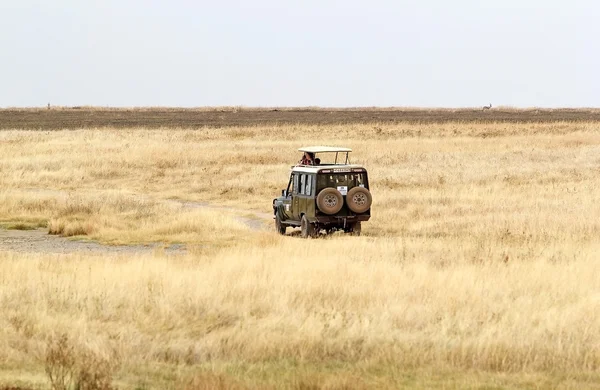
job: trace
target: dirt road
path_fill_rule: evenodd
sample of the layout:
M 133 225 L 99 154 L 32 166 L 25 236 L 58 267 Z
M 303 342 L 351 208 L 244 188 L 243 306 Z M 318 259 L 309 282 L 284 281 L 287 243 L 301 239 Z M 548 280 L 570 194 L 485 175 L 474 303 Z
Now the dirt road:
M 77 241 L 53 235 L 49 235 L 47 229 L 27 230 L 4 230 L 0 229 L 0 251 L 7 251 L 25 253 L 66 253 L 111 254 L 146 253 L 151 253 L 155 250 L 162 248 L 166 254 L 182 254 L 186 253 L 185 246 L 180 244 L 172 245 L 165 247 L 159 243 L 153 243 L 145 245 L 118 246 L 104 245 L 98 243 L 86 241 Z
M 0 251 L 8 251 L 24 253 L 79 253 L 102 254 L 118 254 L 151 253 L 156 250 L 160 250 L 169 255 L 179 255 L 188 253 L 184 244 L 167 245 L 160 243 L 149 243 L 141 245 L 105 245 L 89 241 L 76 240 L 48 234 L 48 229 L 24 230 L 8 230 L 0 229 Z M 252 231 L 266 231 L 273 215 L 266 213 L 254 213 L 247 210 L 243 210 L 197 202 L 170 200 L 163 200 L 167 203 L 175 203 L 181 205 L 185 209 L 206 209 L 221 210 L 238 214 L 234 218 Z M 28 190 L 38 193 L 42 191 L 58 196 L 67 195 L 59 191 L 34 189 Z M 148 198 L 144 194 L 139 197 Z

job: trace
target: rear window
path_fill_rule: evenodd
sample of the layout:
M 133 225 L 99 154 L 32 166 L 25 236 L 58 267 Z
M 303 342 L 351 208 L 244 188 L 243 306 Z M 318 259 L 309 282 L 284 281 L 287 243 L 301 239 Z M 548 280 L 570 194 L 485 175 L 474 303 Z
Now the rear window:
M 365 173 L 332 173 L 330 174 L 322 174 L 318 175 L 318 180 L 317 185 L 319 189 L 330 187 L 347 186 L 345 187 L 351 188 L 357 186 L 363 186 L 368 188 L 367 178 Z

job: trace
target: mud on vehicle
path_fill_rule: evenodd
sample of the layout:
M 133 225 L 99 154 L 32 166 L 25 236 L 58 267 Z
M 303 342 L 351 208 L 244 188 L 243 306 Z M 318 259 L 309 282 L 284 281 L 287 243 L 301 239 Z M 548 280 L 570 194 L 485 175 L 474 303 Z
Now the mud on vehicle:
M 349 154 L 352 149 L 333 147 L 306 147 L 298 150 L 310 154 L 318 163 L 300 164 L 292 168 L 290 178 L 286 189 L 282 191 L 282 195 L 273 200 L 273 208 L 276 231 L 281 234 L 285 234 L 287 227 L 301 227 L 301 237 L 314 237 L 323 231 L 330 233 L 339 230 L 356 235 L 360 235 L 361 229 L 361 223 L 370 219 L 372 198 L 369 188 L 368 171 L 362 166 L 349 163 Z M 321 155 L 325 154 L 330 158 L 329 162 L 320 164 L 316 154 Z

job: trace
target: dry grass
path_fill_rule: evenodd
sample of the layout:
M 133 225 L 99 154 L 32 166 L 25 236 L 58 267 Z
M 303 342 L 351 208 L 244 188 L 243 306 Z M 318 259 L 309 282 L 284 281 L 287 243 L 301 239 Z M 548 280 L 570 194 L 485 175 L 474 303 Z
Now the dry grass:
M 0 132 L 0 222 L 48 225 L 50 230 L 67 234 L 68 229 L 105 242 L 170 241 L 214 245 L 214 250 L 184 257 L 144 256 L 28 255 L 0 252 L 0 360 L 4 370 L 0 383 L 48 383 L 43 374 L 49 339 L 66 333 L 76 349 L 119 360 L 112 379 L 119 388 L 294 388 L 477 387 L 483 384 L 500 387 L 593 387 L 600 378 L 600 322 L 595 313 L 600 310 L 598 246 L 600 181 L 598 177 L 600 136 L 595 123 L 460 125 L 309 127 L 255 127 L 214 130 L 104 130 L 43 133 L 20 131 Z M 355 148 L 355 158 L 369 167 L 375 204 L 372 221 L 363 225 L 363 238 L 337 236 L 307 241 L 266 232 L 252 232 L 214 210 L 188 210 L 168 198 L 204 201 L 269 213 L 271 200 L 285 184 L 298 146 L 312 144 L 341 144 Z
M 365 374 L 362 380 L 369 383 L 403 380 L 402 372 L 430 368 L 458 372 L 471 370 L 512 374 L 541 372 L 577 375 L 595 373 L 600 365 L 600 351 L 596 342 L 600 323 L 595 314 L 600 307 L 596 286 L 600 283 L 600 268 L 594 255 L 557 262 L 542 260 L 475 264 L 463 261 L 441 266 L 426 259 L 402 260 L 404 248 L 390 241 L 347 238 L 305 241 L 273 237 L 203 258 L 180 259 L 141 257 L 99 259 L 85 256 L 0 255 L 2 330 L 0 359 L 11 363 L 8 368 L 39 367 L 48 336 L 67 332 L 79 348 L 95 347 L 99 354 L 118 356 L 123 363 L 117 377 L 126 382 L 151 376 L 159 388 L 170 380 L 163 377 L 170 367 L 181 369 L 183 378 L 197 370 L 214 370 L 227 373 L 241 382 L 277 384 L 277 371 L 306 365 L 320 367 L 322 379 L 353 366 Z M 306 257 L 306 251 L 321 250 L 322 256 Z M 254 369 L 272 374 L 263 379 Z

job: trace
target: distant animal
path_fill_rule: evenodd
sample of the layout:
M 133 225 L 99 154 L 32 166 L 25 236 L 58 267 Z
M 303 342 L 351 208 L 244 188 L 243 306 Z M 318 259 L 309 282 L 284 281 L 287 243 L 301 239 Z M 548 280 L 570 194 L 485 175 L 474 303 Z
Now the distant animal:
M 483 105 L 482 110 L 491 109 L 492 105 L 491 102 L 488 106 L 484 106 Z

